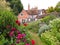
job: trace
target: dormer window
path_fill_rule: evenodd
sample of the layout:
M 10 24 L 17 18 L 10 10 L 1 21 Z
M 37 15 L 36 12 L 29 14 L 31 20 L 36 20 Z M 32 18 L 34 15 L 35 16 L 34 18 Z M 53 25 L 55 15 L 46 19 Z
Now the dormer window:
M 23 16 L 22 12 L 20 15 Z

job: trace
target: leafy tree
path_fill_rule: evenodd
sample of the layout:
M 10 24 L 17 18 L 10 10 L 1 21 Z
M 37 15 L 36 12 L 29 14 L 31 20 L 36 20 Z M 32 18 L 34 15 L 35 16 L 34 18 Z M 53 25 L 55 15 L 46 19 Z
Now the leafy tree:
M 60 12 L 60 2 L 58 2 L 55 8 L 56 11 L 59 12 Z
M 48 8 L 47 11 L 49 13 L 54 12 L 54 8 L 52 6 Z
M 11 10 L 10 6 L 9 8 L 9 3 L 4 0 L 0 0 L 0 10 Z
M 19 12 L 20 14 L 21 10 L 22 12 L 23 6 L 21 2 L 21 0 L 5 0 L 8 1 L 10 4 L 11 9 L 12 8 L 14 13 L 15 13 L 17 16 Z

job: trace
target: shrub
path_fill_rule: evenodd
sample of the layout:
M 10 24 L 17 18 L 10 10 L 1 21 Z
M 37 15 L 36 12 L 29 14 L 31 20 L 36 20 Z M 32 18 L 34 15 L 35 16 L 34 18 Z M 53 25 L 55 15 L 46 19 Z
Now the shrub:
M 43 33 L 42 33 L 40 38 L 48 45 L 60 45 L 60 18 L 56 18 L 58 19 L 55 19 L 51 21 L 50 20 L 49 26 L 51 27 L 50 30 L 51 31 L 47 31 Z M 46 41 L 46 39 L 47 39 L 47 40 Z
M 44 25 L 40 27 L 39 31 L 39 35 L 40 35 L 46 31 L 50 30 L 50 26 L 45 24 Z
M 60 33 L 57 33 L 56 36 L 60 43 Z
M 55 19 L 57 17 L 53 15 L 49 15 L 41 19 L 41 22 L 43 22 L 47 24 L 49 24 L 49 21 Z
M 40 29 L 39 25 L 41 21 L 39 20 L 35 21 L 27 24 L 29 25 L 26 27 L 26 28 L 31 31 L 35 33 L 38 33 L 39 27 Z
M 57 41 L 59 45 L 60 44 L 56 37 L 52 35 L 49 31 L 44 32 L 46 33 L 42 33 L 41 37 L 40 37 L 42 40 L 44 42 L 48 45 L 57 45 Z
M 30 42 L 31 38 L 30 39 L 30 34 L 26 31 L 22 32 L 24 31 L 20 30 L 20 23 L 17 18 L 12 12 L 8 11 L 2 11 L 0 14 L 0 45 L 25 45 L 26 43 L 31 44 Z M 25 27 L 28 25 L 24 24 Z
M 52 29 L 52 30 L 60 32 L 59 29 L 60 31 L 60 18 L 56 18 L 58 19 L 55 19 L 49 22 L 51 23 L 49 24 Z

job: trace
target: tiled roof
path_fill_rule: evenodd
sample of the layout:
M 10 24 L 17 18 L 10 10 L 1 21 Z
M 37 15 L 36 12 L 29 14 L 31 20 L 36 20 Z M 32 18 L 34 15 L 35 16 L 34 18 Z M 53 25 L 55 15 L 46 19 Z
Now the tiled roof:
M 35 17 L 39 19 L 41 18 L 45 18 L 43 17 L 47 16 L 47 14 L 46 15 L 42 15 Z
M 26 12 L 30 15 L 38 15 L 38 10 L 34 11 L 35 10 L 26 10 Z

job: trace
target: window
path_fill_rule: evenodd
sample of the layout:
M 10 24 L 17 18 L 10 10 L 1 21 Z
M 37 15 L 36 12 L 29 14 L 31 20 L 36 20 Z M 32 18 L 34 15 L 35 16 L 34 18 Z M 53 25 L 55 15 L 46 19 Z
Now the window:
M 30 19 L 29 20 L 30 22 Z
M 22 19 L 22 23 L 25 23 L 25 21 L 26 20 Z
M 23 16 L 22 12 L 21 15 L 22 16 Z

